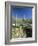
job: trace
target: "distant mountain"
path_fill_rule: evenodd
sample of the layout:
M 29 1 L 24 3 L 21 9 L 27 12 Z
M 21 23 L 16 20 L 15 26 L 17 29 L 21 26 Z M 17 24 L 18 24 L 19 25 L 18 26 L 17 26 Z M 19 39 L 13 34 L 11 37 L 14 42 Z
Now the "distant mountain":
M 15 23 L 20 24 L 29 23 L 33 20 L 31 19 L 29 19 L 17 18 L 17 21 L 16 18 L 17 17 L 13 16 L 11 17 L 12 21 L 12 24 L 17 24 Z
M 12 16 L 11 18 L 12 20 L 12 24 L 16 23 L 16 17 Z
M 22 22 L 22 18 L 17 18 L 17 21 L 16 18 L 17 17 L 13 16 L 11 17 L 12 21 L 12 24 L 18 22 L 16 23 L 21 23 Z

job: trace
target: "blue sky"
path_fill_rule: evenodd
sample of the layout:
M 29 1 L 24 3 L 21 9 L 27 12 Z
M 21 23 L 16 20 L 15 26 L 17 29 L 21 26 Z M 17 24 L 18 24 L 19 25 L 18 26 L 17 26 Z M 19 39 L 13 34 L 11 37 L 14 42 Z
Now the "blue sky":
M 30 7 L 22 7 L 18 6 L 20 7 L 15 6 L 11 6 L 11 15 L 16 17 L 17 14 L 17 18 L 24 18 L 24 15 L 26 19 L 27 18 L 31 19 L 32 17 L 32 8 Z

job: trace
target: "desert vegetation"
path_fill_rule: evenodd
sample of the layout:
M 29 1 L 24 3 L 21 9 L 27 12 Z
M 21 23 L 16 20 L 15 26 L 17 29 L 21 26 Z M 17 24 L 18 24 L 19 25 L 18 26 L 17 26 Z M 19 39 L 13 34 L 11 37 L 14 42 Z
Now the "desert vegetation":
M 15 24 L 13 25 L 12 23 L 12 27 L 11 38 L 23 38 L 32 37 L 32 19 L 24 19 L 26 20 L 22 19 L 17 19 Z

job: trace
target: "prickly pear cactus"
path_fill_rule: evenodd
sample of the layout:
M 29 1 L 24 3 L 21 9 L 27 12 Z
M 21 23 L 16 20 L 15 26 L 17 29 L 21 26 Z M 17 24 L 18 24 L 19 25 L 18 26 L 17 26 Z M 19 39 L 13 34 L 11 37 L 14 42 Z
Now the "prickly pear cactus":
M 25 38 L 26 37 L 26 33 L 24 34 L 22 27 L 21 25 L 19 28 L 14 28 L 13 27 L 14 31 L 12 31 L 12 38 Z

